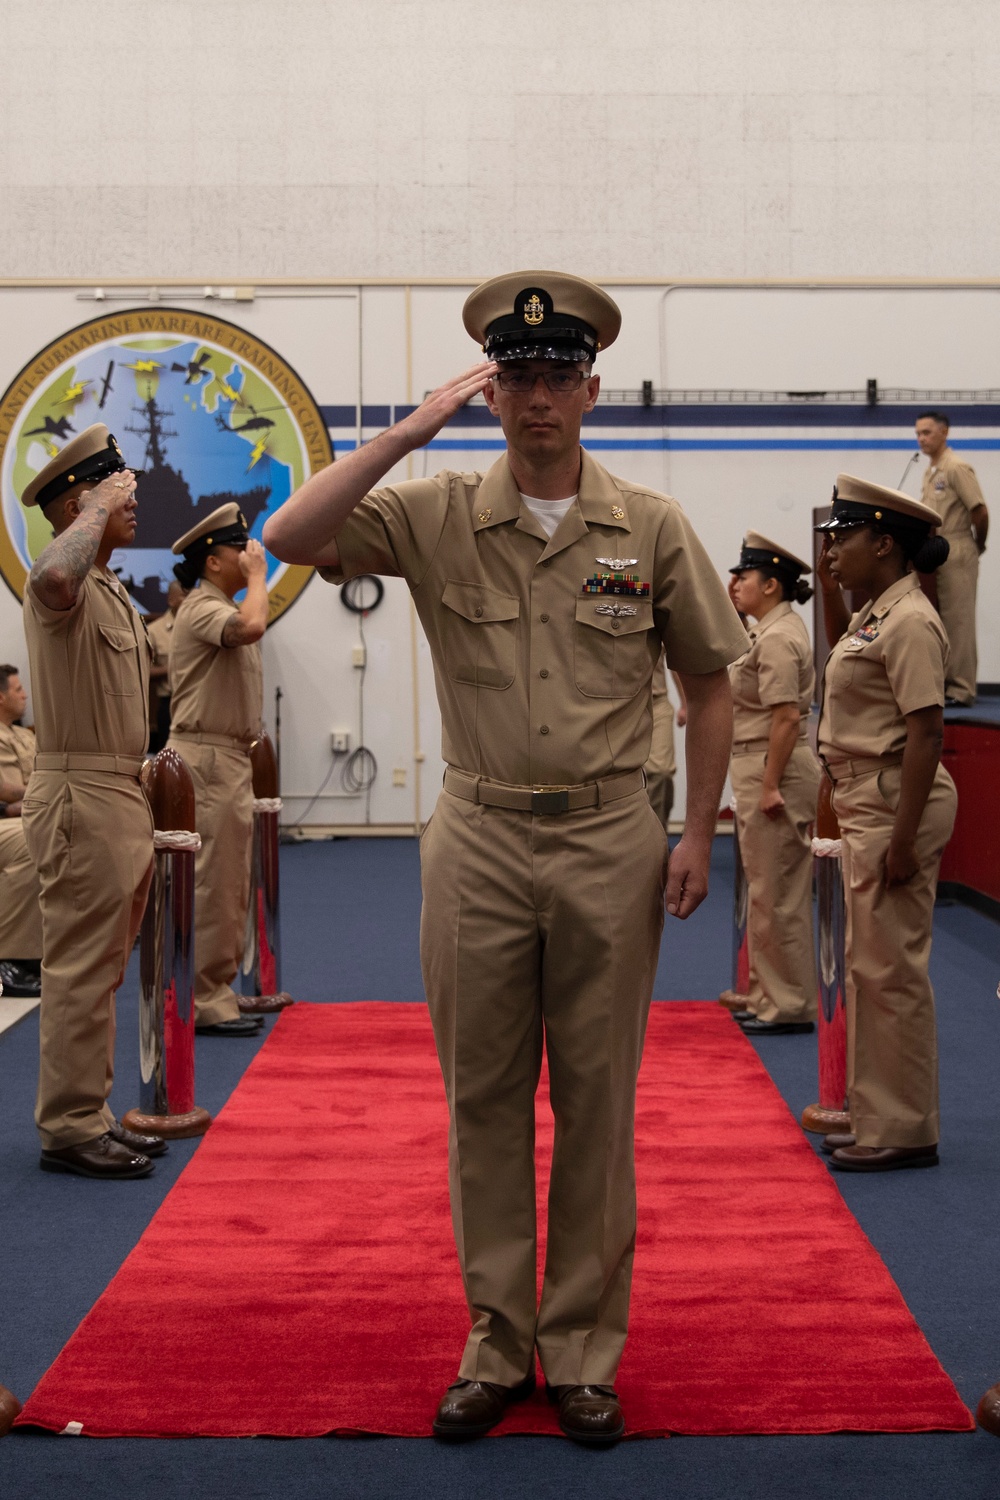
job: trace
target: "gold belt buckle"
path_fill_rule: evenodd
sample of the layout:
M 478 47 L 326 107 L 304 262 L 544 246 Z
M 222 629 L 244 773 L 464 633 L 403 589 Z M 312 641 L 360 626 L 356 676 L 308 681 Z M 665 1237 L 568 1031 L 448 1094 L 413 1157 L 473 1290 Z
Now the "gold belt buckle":
M 569 811 L 569 788 L 565 787 L 541 787 L 533 788 L 531 792 L 531 806 L 530 810 L 532 814 L 549 815 L 563 813 Z

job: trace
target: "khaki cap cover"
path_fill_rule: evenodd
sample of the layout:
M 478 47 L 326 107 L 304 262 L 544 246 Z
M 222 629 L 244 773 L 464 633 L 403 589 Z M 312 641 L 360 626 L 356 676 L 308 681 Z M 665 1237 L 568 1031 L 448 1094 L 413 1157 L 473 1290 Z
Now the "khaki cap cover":
M 747 531 L 743 539 L 742 546 L 743 551 L 765 552 L 769 554 L 769 560 L 775 565 L 784 565 L 803 574 L 812 573 L 811 565 L 790 552 L 787 548 L 754 531 Z
M 77 481 L 74 471 L 87 460 L 97 457 L 111 449 L 121 460 L 121 455 L 116 441 L 105 424 L 97 422 L 70 440 L 34 477 L 22 492 L 21 503 L 27 507 L 38 504 L 38 495 L 55 481 L 65 476 L 67 490 L 76 482 L 81 482 L 89 476 L 83 473 Z M 96 476 L 92 482 L 96 484 L 102 476 Z
M 246 530 L 245 518 L 237 502 L 231 502 L 218 508 L 173 543 L 171 551 L 176 555 L 182 554 L 196 542 L 204 538 L 206 547 L 211 545 L 211 539 L 214 533 L 239 529 Z M 229 540 L 221 537 L 216 540 Z
M 839 473 L 836 480 L 835 501 L 887 510 L 909 520 L 932 526 L 939 526 L 941 518 L 937 512 L 904 492 L 844 473 Z
M 590 327 L 596 335 L 598 349 L 607 348 L 617 338 L 621 325 L 621 311 L 611 297 L 595 284 L 567 273 L 539 270 L 526 270 L 500 276 L 484 282 L 471 293 L 463 306 L 463 323 L 471 337 L 483 347 L 491 323 L 521 311 L 514 306 L 519 293 L 529 288 L 539 288 L 551 297 L 553 321 L 560 315 L 576 319 Z

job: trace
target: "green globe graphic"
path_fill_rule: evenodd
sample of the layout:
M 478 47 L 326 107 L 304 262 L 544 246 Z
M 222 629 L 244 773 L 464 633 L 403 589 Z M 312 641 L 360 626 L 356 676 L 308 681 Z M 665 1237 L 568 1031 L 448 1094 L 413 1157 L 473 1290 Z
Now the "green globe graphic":
M 13 544 L 27 570 L 51 538 L 51 528 L 39 509 L 24 510 L 14 497 L 68 440 L 94 422 L 104 422 L 116 438 L 127 463 L 138 474 L 138 527 L 134 545 L 115 553 L 110 561 L 142 610 L 156 614 L 164 609 L 174 561 L 170 544 L 200 520 L 228 501 L 240 504 L 252 536 L 260 540 L 265 519 L 302 483 L 309 470 L 302 434 L 278 388 L 257 369 L 222 346 L 196 338 L 161 335 L 104 341 L 57 368 L 20 413 L 5 454 L 4 519 Z M 269 588 L 285 567 L 268 555 Z

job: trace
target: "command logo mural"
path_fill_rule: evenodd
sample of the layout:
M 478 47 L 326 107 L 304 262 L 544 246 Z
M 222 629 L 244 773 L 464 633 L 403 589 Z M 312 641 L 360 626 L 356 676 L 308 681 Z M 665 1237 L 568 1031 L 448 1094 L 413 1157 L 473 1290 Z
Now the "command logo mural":
M 270 347 L 226 320 L 180 310 L 156 308 L 115 313 L 80 325 L 49 345 L 24 367 L 0 400 L 0 572 L 18 598 L 22 598 L 28 571 L 53 534 L 40 508 L 24 509 L 17 499 L 29 481 L 70 438 L 98 420 L 106 423 L 138 478 L 138 527 L 134 545 L 115 553 L 110 561 L 142 610 L 156 614 L 166 609 L 166 590 L 172 576 L 171 542 L 222 504 L 238 501 L 253 537 L 260 539 L 264 522 L 306 478 L 333 460 L 330 440 L 318 406 L 295 372 Z M 311 568 L 282 564 L 268 555 L 269 624 L 290 606 L 312 574 Z

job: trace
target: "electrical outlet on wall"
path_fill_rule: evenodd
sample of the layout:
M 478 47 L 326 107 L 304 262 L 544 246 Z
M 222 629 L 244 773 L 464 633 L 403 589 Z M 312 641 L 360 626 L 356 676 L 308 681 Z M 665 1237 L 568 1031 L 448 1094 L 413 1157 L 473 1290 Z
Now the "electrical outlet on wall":
M 332 730 L 330 736 L 331 748 L 334 754 L 338 754 L 347 753 L 350 748 L 350 735 L 348 731 Z
M 394 787 L 406 787 L 406 769 L 403 767 L 395 767 L 393 770 L 392 783 Z
M 355 668 L 364 668 L 366 664 L 366 651 L 364 646 L 360 644 L 355 644 L 352 649 L 352 666 Z

